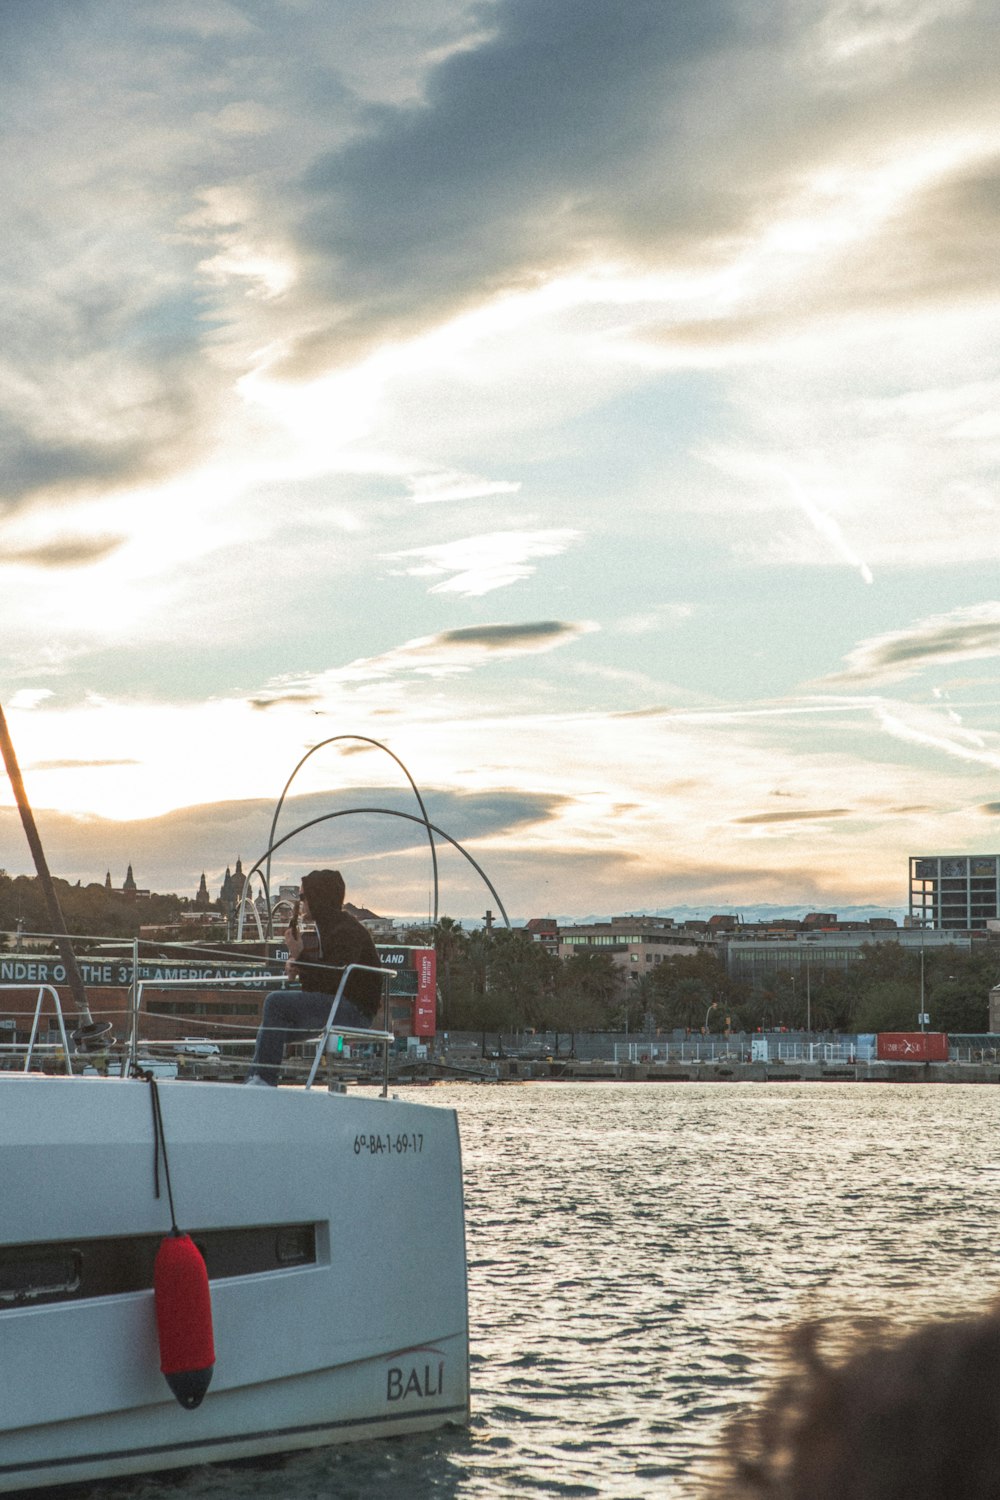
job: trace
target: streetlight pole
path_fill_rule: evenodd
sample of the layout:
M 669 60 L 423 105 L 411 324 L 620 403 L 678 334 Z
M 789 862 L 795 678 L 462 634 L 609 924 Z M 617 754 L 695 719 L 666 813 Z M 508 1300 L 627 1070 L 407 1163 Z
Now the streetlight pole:
M 806 988 L 807 1034 L 811 1035 L 811 973 L 810 956 L 807 948 L 805 957 L 806 969 Z
M 919 1003 L 920 1007 L 918 1019 L 921 1032 L 923 1033 L 929 1020 L 925 1007 L 925 922 L 922 918 L 921 924 L 920 965 L 920 992 Z

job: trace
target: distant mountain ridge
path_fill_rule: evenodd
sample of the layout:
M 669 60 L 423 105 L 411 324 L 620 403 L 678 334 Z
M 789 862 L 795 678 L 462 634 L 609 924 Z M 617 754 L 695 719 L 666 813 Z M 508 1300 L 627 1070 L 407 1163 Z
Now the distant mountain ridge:
M 714 915 L 735 915 L 746 924 L 781 919 L 801 920 L 812 912 L 832 912 L 840 921 L 864 921 L 891 918 L 901 924 L 908 912 L 906 907 L 889 908 L 872 905 L 838 906 L 833 902 L 826 904 L 783 905 L 764 903 L 748 903 L 740 906 L 726 905 L 677 906 L 615 913 L 615 915 L 643 916 L 672 918 L 678 923 L 691 920 L 707 920 Z M 580 924 L 611 921 L 610 915 L 557 918 L 561 925 Z

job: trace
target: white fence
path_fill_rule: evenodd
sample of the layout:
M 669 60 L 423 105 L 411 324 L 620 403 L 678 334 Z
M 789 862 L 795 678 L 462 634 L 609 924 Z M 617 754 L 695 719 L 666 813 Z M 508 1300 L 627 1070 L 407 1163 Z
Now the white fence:
M 777 1040 L 770 1037 L 742 1042 L 732 1039 L 673 1041 L 615 1043 L 614 1058 L 615 1062 L 708 1064 L 762 1062 L 779 1063 L 813 1063 L 821 1065 L 851 1064 L 871 1060 L 874 1054 L 871 1049 L 853 1037 L 838 1041 Z

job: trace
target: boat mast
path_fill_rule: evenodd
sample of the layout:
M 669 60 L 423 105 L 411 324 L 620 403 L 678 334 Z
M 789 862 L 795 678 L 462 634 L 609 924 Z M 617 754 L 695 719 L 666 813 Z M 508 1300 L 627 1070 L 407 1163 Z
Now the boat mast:
M 46 902 L 53 933 L 67 976 L 81 1025 L 90 1027 L 93 1023 L 82 976 L 52 881 L 25 789 L 2 707 L 0 705 L 0 748 Z

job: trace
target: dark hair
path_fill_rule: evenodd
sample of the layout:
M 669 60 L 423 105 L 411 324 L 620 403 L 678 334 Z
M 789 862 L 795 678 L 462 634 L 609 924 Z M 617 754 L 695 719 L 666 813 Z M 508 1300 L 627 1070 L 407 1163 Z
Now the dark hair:
M 309 907 L 310 914 L 318 924 L 330 918 L 342 909 L 346 890 L 344 878 L 338 870 L 314 870 L 301 878 L 301 889 Z
M 808 1321 L 787 1336 L 786 1368 L 758 1411 L 735 1421 L 726 1433 L 724 1470 L 708 1493 L 733 1500 L 772 1496 L 772 1500 L 995 1500 L 1000 1493 L 1000 1315 L 996 1306 L 982 1316 L 927 1323 L 901 1335 L 872 1320 L 849 1333 L 847 1351 L 829 1359 L 819 1346 L 837 1335 L 827 1324 Z

